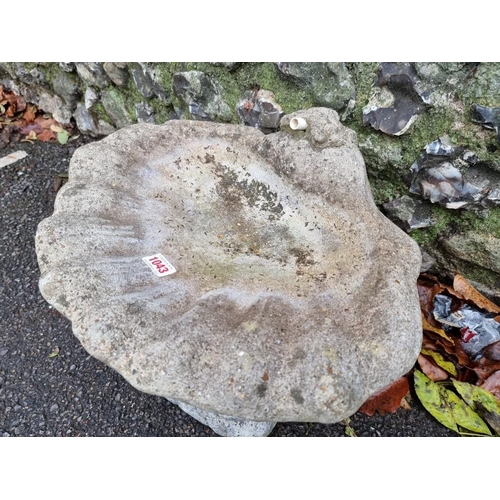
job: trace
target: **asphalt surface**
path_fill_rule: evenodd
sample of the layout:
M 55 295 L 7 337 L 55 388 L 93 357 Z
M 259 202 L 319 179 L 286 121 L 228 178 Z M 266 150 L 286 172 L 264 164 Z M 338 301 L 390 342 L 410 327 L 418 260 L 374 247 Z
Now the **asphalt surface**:
M 54 183 L 58 175 L 67 172 L 70 159 L 76 148 L 90 139 L 81 138 L 63 146 L 56 143 L 19 143 L 0 150 L 0 158 L 21 149 L 29 153 L 27 157 L 0 170 L 0 436 L 217 436 L 214 432 L 186 414 L 165 399 L 139 392 L 114 371 L 88 355 L 72 333 L 71 323 L 44 300 L 38 290 L 39 271 L 34 246 L 34 237 L 38 223 L 52 213 L 56 192 Z M 414 394 L 410 402 L 411 410 L 401 409 L 390 415 L 369 417 L 358 412 L 350 418 L 350 425 L 358 436 L 456 436 L 426 413 Z M 342 424 L 291 423 L 278 423 L 270 436 L 346 436 L 346 426 Z

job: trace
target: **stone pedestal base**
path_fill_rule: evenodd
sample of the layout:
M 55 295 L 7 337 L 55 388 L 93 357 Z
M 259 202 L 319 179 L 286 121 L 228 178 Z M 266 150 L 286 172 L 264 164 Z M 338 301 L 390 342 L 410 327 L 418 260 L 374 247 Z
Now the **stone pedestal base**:
M 276 422 L 263 422 L 248 420 L 221 414 L 210 412 L 173 399 L 167 399 L 180 407 L 185 412 L 203 424 L 209 426 L 213 431 L 221 436 L 228 437 L 264 437 L 268 436 L 276 424 Z

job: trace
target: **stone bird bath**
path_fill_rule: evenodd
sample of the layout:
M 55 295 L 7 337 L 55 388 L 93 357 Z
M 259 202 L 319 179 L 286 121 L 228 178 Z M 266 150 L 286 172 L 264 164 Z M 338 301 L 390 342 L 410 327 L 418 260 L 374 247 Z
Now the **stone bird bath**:
M 70 163 L 69 182 L 58 192 L 53 215 L 40 223 L 36 237 L 36 249 L 41 272 L 40 289 L 46 300 L 71 320 L 73 331 L 88 352 L 120 373 L 134 388 L 169 399 L 222 435 L 266 435 L 278 421 L 337 422 L 353 414 L 367 398 L 411 369 L 421 346 L 421 323 L 416 284 L 420 263 L 419 246 L 378 211 L 373 200 L 354 132 L 340 124 L 336 111 L 315 107 L 283 117 L 280 132 L 268 135 L 249 127 L 193 121 L 170 121 L 163 125 L 139 124 L 124 128 L 102 140 L 79 148 Z M 292 130 L 290 123 L 294 124 L 306 122 L 305 130 Z

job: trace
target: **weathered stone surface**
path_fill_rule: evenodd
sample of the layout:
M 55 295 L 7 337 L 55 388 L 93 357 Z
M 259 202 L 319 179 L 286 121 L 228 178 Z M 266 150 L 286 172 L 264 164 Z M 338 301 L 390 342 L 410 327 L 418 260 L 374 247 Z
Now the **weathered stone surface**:
M 94 128 L 75 109 L 75 98 L 69 81 L 58 81 L 62 72 L 82 90 L 76 104 L 85 104 L 85 89 L 90 86 L 99 91 L 112 88 L 122 96 L 121 108 L 130 116 L 118 124 L 151 120 L 154 115 L 158 123 L 177 118 L 209 119 L 239 123 L 240 118 L 235 110 L 243 89 L 251 89 L 256 83 L 275 93 L 278 104 L 288 113 L 321 102 L 323 89 L 328 94 L 335 87 L 352 88 L 341 100 L 340 105 L 351 95 L 341 113 L 342 122 L 357 131 L 375 199 L 379 206 L 409 193 L 405 184 L 407 172 L 425 146 L 439 138 L 448 135 L 452 143 L 473 152 L 477 157 L 477 165 L 453 166 L 460 171 L 437 168 L 438 176 L 431 179 L 435 200 L 444 199 L 443 206 L 432 205 L 438 228 L 421 228 L 411 232 L 412 237 L 432 255 L 442 254 L 439 260 L 439 272 L 453 274 L 459 266 L 461 272 L 472 281 L 482 280 L 500 293 L 500 280 L 483 271 L 478 274 L 472 264 L 458 260 L 442 250 L 441 240 L 458 231 L 473 228 L 486 234 L 500 234 L 500 184 L 495 174 L 500 172 L 498 110 L 500 106 L 500 63 L 418 62 L 398 65 L 416 70 L 406 74 L 413 96 L 420 95 L 430 107 L 400 136 L 390 136 L 362 123 L 362 111 L 369 101 L 370 89 L 379 76 L 380 63 L 360 62 L 337 63 L 337 69 L 347 77 L 336 78 L 329 63 L 315 63 L 321 78 L 308 73 L 309 65 L 302 74 L 293 72 L 302 63 L 295 63 L 289 75 L 285 75 L 274 63 L 139 63 L 142 69 L 161 91 L 151 98 L 144 98 L 137 89 L 130 73 L 133 63 L 78 63 L 83 79 L 73 63 L 22 63 L 0 62 L 0 85 L 24 97 L 27 102 L 38 105 L 42 94 L 57 95 L 86 127 L 78 132 L 100 135 L 115 130 L 115 122 L 105 111 L 99 99 L 91 109 Z M 231 116 L 209 116 L 198 100 L 185 104 L 181 98 L 174 97 L 172 75 L 180 71 L 197 70 L 218 82 L 220 99 L 228 106 Z M 445 201 L 443 195 L 435 196 L 441 188 L 452 188 L 457 193 L 463 192 L 462 181 L 485 191 L 479 201 L 465 200 Z M 394 82 L 376 91 L 382 99 L 375 108 L 384 107 L 384 96 L 388 109 L 399 100 L 391 88 Z M 448 203 L 468 203 L 458 210 L 448 210 Z M 107 88 L 96 86 L 96 75 L 104 75 L 100 83 Z M 338 106 L 331 99 L 325 98 L 325 105 Z M 435 190 L 443 173 L 447 180 Z M 489 217 L 483 221 L 473 219 L 483 217 L 489 209 Z M 169 96 L 173 97 L 175 112 L 169 102 Z M 201 112 L 201 117 L 189 113 L 189 106 L 195 114 Z M 403 119 L 403 129 L 411 122 Z M 123 86 L 125 76 L 129 75 L 127 84 Z M 403 71 L 398 78 L 405 78 Z M 150 115 L 148 109 L 155 109 Z
M 72 78 L 65 73 L 60 73 L 54 78 L 53 85 L 54 92 L 64 100 L 71 110 L 74 110 L 81 96 L 80 88 L 77 82 Z
M 29 69 L 30 70 L 26 69 L 25 64 L 20 62 L 13 63 L 7 63 L 5 67 L 12 78 L 15 78 L 24 84 L 33 86 L 34 85 L 38 86 L 46 82 L 45 74 L 37 67 Z
M 458 258 L 472 263 L 494 272 L 500 274 L 500 239 L 496 238 L 491 235 L 485 235 L 473 231 L 469 231 L 462 234 L 458 234 L 446 239 L 442 243 L 446 250 L 452 255 Z
M 137 122 L 140 123 L 156 123 L 156 119 L 152 107 L 145 102 L 141 102 L 135 106 Z
M 77 125 L 78 129 L 83 133 L 85 133 L 95 137 L 100 135 L 96 124 L 94 119 L 92 115 L 84 105 L 79 102 L 73 115 Z
M 100 88 L 105 88 L 111 83 L 101 63 L 89 62 L 87 63 L 75 63 L 76 69 L 79 75 L 86 84 L 93 86 Z
M 274 94 L 268 90 L 257 90 L 245 92 L 243 99 L 237 104 L 237 112 L 241 122 L 246 125 L 252 126 L 258 128 L 264 132 L 274 131 L 279 128 L 280 121 L 284 114 L 281 107 L 276 103 Z
M 56 95 L 52 95 L 46 92 L 42 92 L 39 99 L 38 106 L 46 112 L 51 113 L 55 120 L 62 124 L 69 124 L 73 113 L 72 107 L 64 103 L 60 97 Z
M 116 128 L 115 128 L 110 124 L 104 120 L 100 119 L 99 119 L 97 124 L 98 134 L 101 135 L 108 135 L 116 131 Z
M 240 67 L 243 63 L 239 62 L 213 62 L 212 64 L 216 66 L 220 66 L 224 67 L 229 71 L 234 71 Z
M 58 65 L 63 71 L 70 73 L 74 71 L 75 71 L 76 67 L 74 63 L 72 62 L 59 62 Z
M 472 106 L 472 120 L 483 125 L 484 127 L 496 130 L 497 136 L 497 140 L 500 144 L 500 107 L 495 108 L 477 105 L 476 104 Z
M 104 70 L 112 82 L 116 85 L 120 87 L 124 86 L 128 83 L 129 75 L 127 71 L 121 63 L 106 62 L 102 65 Z
M 174 93 L 187 104 L 190 117 L 196 120 L 204 120 L 231 121 L 232 115 L 229 106 L 223 101 L 222 96 L 223 90 L 217 81 L 200 71 L 190 71 L 173 74 L 173 85 Z
M 124 127 L 133 123 L 133 120 L 126 108 L 123 96 L 115 89 L 101 91 L 101 97 L 102 105 L 108 114 L 112 119 L 117 128 Z
M 85 103 L 85 107 L 88 109 L 92 108 L 94 104 L 98 101 L 99 97 L 99 95 L 96 90 L 92 87 L 88 87 L 85 92 L 85 98 L 84 96 Z
M 408 232 L 415 229 L 433 226 L 436 222 L 432 217 L 432 211 L 430 205 L 405 195 L 403 197 L 393 200 L 390 202 L 383 204 L 383 208 L 387 216 L 396 224 L 404 230 Z
M 467 206 L 488 208 L 499 204 L 500 184 L 500 174 L 485 164 L 479 163 L 477 157 L 474 153 L 452 145 L 447 137 L 443 137 L 426 145 L 416 162 L 411 165 L 409 180 L 411 193 L 418 194 L 434 203 L 438 203 L 452 209 L 457 209 Z
M 420 309 L 415 284 L 421 262 L 419 247 L 375 208 L 354 132 L 342 126 L 334 110 L 314 108 L 283 117 L 280 133 L 265 135 L 251 127 L 175 120 L 160 126 L 141 124 L 123 129 L 101 141 L 79 148 L 71 162 L 68 183 L 59 191 L 53 216 L 40 223 L 36 238 L 42 296 L 72 321 L 73 330 L 87 351 L 119 372 L 136 388 L 218 414 L 256 421 L 303 421 L 336 422 L 354 413 L 368 397 L 408 371 L 414 364 L 421 345 Z M 160 252 L 178 269 L 174 275 L 156 276 L 142 259 Z M 292 131 L 287 124 L 298 115 L 308 122 L 307 131 Z
M 229 437 L 263 437 L 268 436 L 275 426 L 277 422 L 261 422 L 236 418 L 231 416 L 223 415 L 211 412 L 197 408 L 182 402 L 170 399 L 171 402 L 178 405 L 182 410 L 205 425 L 211 427 L 213 431 L 222 436 Z
M 345 108 L 351 99 L 355 99 L 355 88 L 351 76 L 344 63 L 294 62 L 278 62 L 277 66 L 281 73 L 287 78 L 294 82 L 298 86 L 311 92 L 317 105 L 329 107 L 339 111 Z
M 442 85 L 444 84 L 456 86 L 463 83 L 467 76 L 477 67 L 477 63 L 443 62 L 415 62 L 414 66 L 419 78 L 435 85 Z
M 134 63 L 132 71 L 132 75 L 135 83 L 139 91 L 144 97 L 148 99 L 156 96 L 156 84 L 152 79 L 147 72 L 145 68 L 138 63 Z
M 470 104 L 474 103 L 486 106 L 495 107 L 500 107 L 500 62 L 490 62 L 485 64 L 479 64 L 472 79 L 468 83 L 465 89 L 465 93 L 464 97 Z
M 363 110 L 363 123 L 387 134 L 397 136 L 406 133 L 419 116 L 427 107 L 426 94 L 419 88 L 417 76 L 413 63 L 380 63 L 378 78 L 368 104 Z

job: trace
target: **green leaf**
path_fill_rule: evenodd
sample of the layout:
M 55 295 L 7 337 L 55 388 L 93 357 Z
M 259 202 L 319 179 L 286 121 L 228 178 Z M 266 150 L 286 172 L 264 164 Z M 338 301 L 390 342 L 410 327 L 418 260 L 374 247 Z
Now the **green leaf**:
M 59 143 L 63 145 L 67 143 L 69 138 L 69 135 L 67 131 L 66 130 L 62 130 L 57 133 L 57 138 Z
M 453 382 L 454 386 L 464 400 L 472 409 L 478 411 L 485 420 L 490 424 L 497 434 L 500 434 L 500 402 L 493 394 L 478 386 L 454 380 Z
M 417 395 L 425 409 L 444 426 L 458 433 L 458 429 L 455 420 L 452 409 L 446 399 L 442 397 L 442 388 L 431 380 L 424 374 L 416 369 L 414 373 L 415 389 Z
M 474 411 L 461 399 L 453 392 L 448 390 L 443 387 L 439 387 L 443 391 L 443 395 L 447 400 L 452 410 L 453 417 L 459 426 L 474 432 L 481 434 L 491 435 L 491 431 L 481 417 Z
M 51 354 L 49 354 L 49 358 L 53 358 L 57 356 L 58 356 L 59 352 L 60 354 L 60 349 L 56 346 Z
M 453 392 L 447 389 L 443 386 L 435 383 L 422 373 L 416 370 L 414 374 L 416 393 L 425 408 L 442 424 L 455 432 L 459 433 L 458 426 L 476 433 L 482 434 L 491 435 L 491 432 L 486 424 L 477 413 L 472 410 L 469 406 Z
M 455 365 L 451 362 L 445 360 L 441 354 L 435 351 L 428 349 L 422 348 L 421 352 L 423 355 L 431 357 L 436 363 L 436 364 L 447 372 L 456 377 L 458 374 Z

